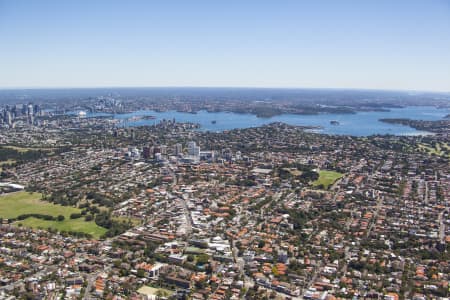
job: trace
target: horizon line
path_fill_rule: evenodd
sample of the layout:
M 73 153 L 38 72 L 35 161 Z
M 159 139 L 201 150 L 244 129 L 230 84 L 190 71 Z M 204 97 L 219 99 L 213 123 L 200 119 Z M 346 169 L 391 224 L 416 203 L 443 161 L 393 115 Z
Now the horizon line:
M 180 88 L 217 89 L 260 89 L 297 90 L 319 90 L 364 91 L 406 92 L 413 93 L 427 93 L 450 94 L 450 90 L 446 91 L 440 90 L 400 89 L 367 88 L 345 87 L 292 87 L 284 86 L 286 87 L 264 86 L 266 87 L 258 86 L 206 86 L 184 85 L 176 86 L 178 85 L 158 86 L 110 86 L 106 85 L 104 86 L 32 86 L 18 87 L 20 86 L 12 87 L 0 87 L 0 91 L 13 90 L 56 90 L 79 89 L 141 89 L 152 88 L 156 89 L 165 88 L 172 89 Z

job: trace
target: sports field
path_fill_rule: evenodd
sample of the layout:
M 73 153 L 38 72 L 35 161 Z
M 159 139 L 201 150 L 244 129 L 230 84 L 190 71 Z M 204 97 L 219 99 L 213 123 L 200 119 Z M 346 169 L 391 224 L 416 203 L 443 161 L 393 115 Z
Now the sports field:
M 90 234 L 95 238 L 98 238 L 107 231 L 106 229 L 97 225 L 96 225 L 94 221 L 85 222 L 84 218 L 74 219 L 70 219 L 70 215 L 73 213 L 79 213 L 81 210 L 77 208 L 73 207 L 57 205 L 40 200 L 42 195 L 38 193 L 17 192 L 1 196 L 0 197 L 0 218 L 15 218 L 23 214 L 32 214 L 30 213 L 49 215 L 56 217 L 61 214 L 66 218 L 62 221 L 49 221 L 30 217 L 24 220 L 17 221 L 16 224 L 20 223 L 24 226 L 35 228 L 39 227 L 44 229 L 51 228 L 61 231 L 71 231 L 82 232 Z
M 314 186 L 324 185 L 323 186 L 326 190 L 331 185 L 338 179 L 342 177 L 344 174 L 334 171 L 320 170 L 319 173 L 319 178 L 315 181 L 313 183 Z

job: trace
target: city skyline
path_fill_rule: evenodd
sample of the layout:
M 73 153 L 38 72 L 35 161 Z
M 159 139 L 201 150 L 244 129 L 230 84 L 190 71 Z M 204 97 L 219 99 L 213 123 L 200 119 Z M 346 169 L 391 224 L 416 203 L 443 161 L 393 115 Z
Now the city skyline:
M 0 52 L 0 89 L 24 88 L 129 87 L 244 87 L 267 88 L 322 88 L 433 91 L 450 92 L 450 4 L 446 1 L 409 1 L 365 3 L 350 1 L 335 3 L 330 1 L 308 2 L 287 1 L 282 4 L 263 1 L 213 3 L 202 1 L 191 2 L 151 3 L 141 1 L 125 4 L 118 1 L 73 2 L 41 1 L 37 3 L 22 1 L 0 1 L 0 34 L 4 44 Z

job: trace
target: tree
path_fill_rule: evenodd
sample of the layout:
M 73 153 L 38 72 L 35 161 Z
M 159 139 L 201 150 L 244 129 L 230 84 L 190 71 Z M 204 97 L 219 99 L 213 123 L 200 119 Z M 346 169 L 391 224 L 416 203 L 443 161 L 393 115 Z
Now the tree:
M 201 265 L 206 264 L 208 262 L 209 258 L 210 257 L 206 254 L 202 254 L 198 256 L 197 259 L 197 263 Z
M 79 213 L 73 213 L 70 215 L 70 219 L 76 219 L 81 217 L 81 214 Z
M 155 294 L 158 300 L 159 299 L 160 299 L 164 297 L 167 297 L 168 295 L 167 291 L 161 290 L 163 289 L 159 289 Z
M 241 248 L 242 246 L 242 245 L 241 241 L 237 241 L 235 244 L 235 245 L 237 248 Z
M 263 248 L 265 245 L 265 241 L 261 240 L 258 242 L 258 248 Z
M 137 274 L 138 277 L 143 278 L 145 277 L 145 270 L 142 269 L 138 269 Z
M 57 220 L 58 221 L 64 221 L 65 217 L 62 215 L 58 215 Z

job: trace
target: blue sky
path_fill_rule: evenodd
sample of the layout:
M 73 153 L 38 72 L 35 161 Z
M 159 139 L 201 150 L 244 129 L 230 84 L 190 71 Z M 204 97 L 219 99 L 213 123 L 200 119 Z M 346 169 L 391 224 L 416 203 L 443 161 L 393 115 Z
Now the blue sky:
M 172 86 L 294 87 L 329 88 L 358 88 L 450 91 L 450 0 L 388 0 L 290 1 L 238 0 L 214 1 L 180 0 L 142 1 L 62 0 L 48 1 L 0 0 L 0 88 L 21 87 Z

